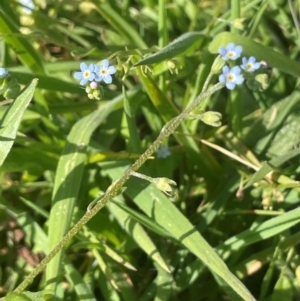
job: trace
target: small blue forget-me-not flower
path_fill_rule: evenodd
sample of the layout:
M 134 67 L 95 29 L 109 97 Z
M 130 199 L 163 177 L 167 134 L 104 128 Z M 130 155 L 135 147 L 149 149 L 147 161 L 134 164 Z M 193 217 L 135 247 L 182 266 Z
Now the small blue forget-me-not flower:
M 259 62 L 256 62 L 256 58 L 252 56 L 248 59 L 245 57 L 242 58 L 242 63 L 241 68 L 248 72 L 253 72 L 261 67 Z
M 160 158 L 166 158 L 170 156 L 171 154 L 169 147 L 167 145 L 164 145 L 160 146 L 157 150 L 157 157 Z
M 81 72 L 75 72 L 74 77 L 79 80 L 80 80 L 80 85 L 84 85 L 89 81 L 93 81 L 95 78 L 95 74 L 94 72 L 95 66 L 94 64 L 90 64 L 88 67 L 86 63 L 82 62 L 80 65 Z
M 8 74 L 8 72 L 5 68 L 1 67 L 0 68 L 0 78 L 3 78 L 7 76 Z
M 230 90 L 233 90 L 237 84 L 238 85 L 239 85 L 243 83 L 244 79 L 243 75 L 241 73 L 241 68 L 238 66 L 234 66 L 234 67 L 230 69 L 226 64 L 222 69 L 223 72 L 224 73 L 219 76 L 219 81 L 225 83 L 226 87 Z
M 224 48 L 225 47 L 220 47 L 218 51 L 220 55 L 221 55 L 223 60 L 235 60 L 240 57 L 241 54 L 243 50 L 242 46 L 235 46 L 235 44 L 231 42 Z
M 102 61 L 100 65 L 95 65 L 95 73 L 96 75 L 95 80 L 99 82 L 103 80 L 106 84 L 108 84 L 112 83 L 112 74 L 116 73 L 116 68 L 113 66 L 109 66 L 109 61 L 106 59 Z

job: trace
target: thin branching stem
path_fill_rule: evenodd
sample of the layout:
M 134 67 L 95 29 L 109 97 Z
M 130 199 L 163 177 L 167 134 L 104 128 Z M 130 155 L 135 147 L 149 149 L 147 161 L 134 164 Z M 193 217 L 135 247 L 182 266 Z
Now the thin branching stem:
M 52 250 L 39 264 L 24 280 L 14 291 L 16 293 L 21 293 L 45 267 L 59 251 L 63 248 L 90 219 L 97 214 L 99 210 L 103 208 L 108 202 L 111 199 L 115 196 L 120 193 L 121 189 L 130 177 L 133 171 L 137 171 L 159 147 L 165 139 L 169 137 L 186 117 L 191 112 L 206 98 L 213 94 L 225 85 L 222 83 L 218 83 L 197 97 L 190 106 L 185 109 L 182 113 L 170 121 L 164 126 L 156 140 L 151 145 L 126 171 L 123 176 L 114 182 L 112 184 L 103 195 L 95 199 L 92 203 L 97 204 L 85 213 L 85 214 L 73 227 Z

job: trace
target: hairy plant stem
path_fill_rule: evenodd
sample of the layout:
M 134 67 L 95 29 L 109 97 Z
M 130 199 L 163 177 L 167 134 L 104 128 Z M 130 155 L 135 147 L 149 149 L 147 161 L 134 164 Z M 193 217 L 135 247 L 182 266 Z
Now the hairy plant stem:
M 52 250 L 39 264 L 23 281 L 14 291 L 16 293 L 21 293 L 44 268 L 47 264 L 76 234 L 90 219 L 98 213 L 98 211 L 106 205 L 110 199 L 119 194 L 122 187 L 130 177 L 132 171 L 137 171 L 159 147 L 163 140 L 170 136 L 185 118 L 191 112 L 206 98 L 213 94 L 217 91 L 224 87 L 224 83 L 218 83 L 205 92 L 198 95 L 191 105 L 185 109 L 182 113 L 168 122 L 162 129 L 158 137 L 151 145 L 126 171 L 122 177 L 112 183 L 103 195 L 96 198 L 92 203 L 96 203 L 96 205 L 88 210 L 85 214 L 73 227 Z

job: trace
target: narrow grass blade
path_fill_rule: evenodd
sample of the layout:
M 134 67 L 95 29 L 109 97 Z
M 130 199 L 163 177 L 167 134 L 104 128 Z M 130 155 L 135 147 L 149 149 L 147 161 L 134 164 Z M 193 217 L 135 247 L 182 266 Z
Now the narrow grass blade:
M 84 89 L 77 84 L 73 83 L 67 82 L 58 78 L 50 77 L 48 76 L 38 75 L 39 79 L 39 88 L 60 92 L 64 92 L 77 94 L 82 95 L 86 95 L 86 93 Z M 13 77 L 17 79 L 20 84 L 24 84 L 27 85 L 34 77 L 38 77 L 35 75 L 30 73 L 10 72 Z
M 153 54 L 144 59 L 141 60 L 134 65 L 135 66 L 147 65 L 157 63 L 164 61 L 169 60 L 179 55 L 183 55 L 195 48 L 195 47 L 201 43 L 204 36 L 201 32 L 189 32 L 184 34 L 156 53 Z
M 87 285 L 79 272 L 70 262 L 66 261 L 64 265 L 64 269 L 66 273 L 66 277 L 70 283 L 71 284 L 73 285 L 79 300 L 91 301 L 95 301 L 97 300 L 93 294 L 90 287 Z
M 143 39 L 140 36 L 133 26 L 126 21 L 118 11 L 114 9 L 107 3 L 103 3 L 100 1 L 93 0 L 96 6 L 96 9 L 109 24 L 119 33 L 125 38 L 136 46 L 140 48 L 147 48 L 147 46 Z
M 120 97 L 108 103 L 105 107 L 102 107 L 78 121 L 73 127 L 67 138 L 67 143 L 64 149 L 58 164 L 53 193 L 53 204 L 49 221 L 49 248 L 52 249 L 62 238 L 69 228 L 75 204 L 78 194 L 82 178 L 83 171 L 86 158 L 86 150 L 93 132 L 105 119 L 108 114 L 113 110 L 114 106 L 122 100 Z M 61 265 L 62 255 L 62 251 L 47 265 L 46 280 L 49 284 L 48 289 L 55 290 Z
M 43 292 L 32 293 L 30 292 L 26 292 L 21 294 L 15 293 L 8 293 L 6 297 L 5 296 L 4 301 L 43 301 L 48 299 L 49 298 L 45 299 L 45 293 Z M 48 298 L 49 296 L 54 297 L 54 296 L 50 294 L 46 294 Z
M 256 182 L 260 180 L 266 175 L 273 170 L 274 170 L 287 161 L 300 154 L 300 150 L 299 148 L 290 151 L 279 157 L 273 159 L 268 162 L 264 162 L 261 168 L 256 172 L 253 175 L 244 187 L 244 189 L 245 189 L 251 186 Z
M 28 38 L 23 36 L 18 29 L 18 25 L 14 23 L 12 16 L 14 15 L 14 11 L 10 9 L 9 5 L 2 6 L 1 3 L 0 12 L 0 34 L 3 36 L 6 43 L 9 44 L 19 58 L 23 63 L 25 65 L 29 67 L 31 71 L 41 74 L 45 73 L 42 62 L 39 56 L 34 48 L 28 39 Z
M 108 205 L 109 210 L 113 213 L 116 218 L 121 226 L 129 233 L 140 247 L 163 269 L 168 272 L 170 272 L 169 268 L 161 256 L 159 251 L 147 233 L 140 224 L 133 220 L 131 216 L 125 211 L 120 207 L 113 202 L 110 202 Z
M 152 217 L 154 221 L 164 228 L 169 232 L 192 253 L 204 262 L 211 271 L 219 276 L 238 294 L 247 301 L 255 301 L 255 299 L 243 284 L 239 280 L 239 279 L 230 272 L 226 265 L 214 250 L 194 227 L 180 211 L 169 201 L 167 197 L 163 194 L 153 185 L 148 185 L 141 181 L 133 180 L 129 180 L 126 185 L 127 186 L 126 193 L 148 216 Z M 107 169 L 106 171 L 114 181 L 116 179 L 125 172 L 125 168 L 119 167 L 120 168 Z
M 37 79 L 34 79 L 30 85 L 24 90 L 22 92 L 16 99 L 13 103 L 11 103 L 4 115 L 0 123 L 0 166 L 2 165 L 10 150 L 15 140 L 18 128 L 21 121 L 24 113 L 31 100 L 33 96 L 34 91 L 38 81 Z
M 268 220 L 252 228 L 232 237 L 224 242 L 223 244 L 218 247 L 218 250 L 231 250 L 223 254 L 222 257 L 226 259 L 233 250 L 237 250 L 241 248 L 262 240 L 269 238 L 278 234 L 290 228 L 300 222 L 300 208 L 297 208 L 281 215 Z

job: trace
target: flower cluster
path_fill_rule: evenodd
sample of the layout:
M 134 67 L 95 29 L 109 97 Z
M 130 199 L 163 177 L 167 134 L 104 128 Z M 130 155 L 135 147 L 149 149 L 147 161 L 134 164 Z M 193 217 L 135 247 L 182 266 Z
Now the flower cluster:
M 112 82 L 112 76 L 110 76 L 116 72 L 116 68 L 113 66 L 109 66 L 109 61 L 106 59 L 99 64 L 101 65 L 94 64 L 90 64 L 89 67 L 86 63 L 82 62 L 80 65 L 81 72 L 75 72 L 74 77 L 79 80 L 80 80 L 80 85 L 85 85 L 89 81 L 101 82 L 102 80 L 107 84 L 113 83 Z
M 241 85 L 244 81 L 244 77 L 242 73 L 242 69 L 247 72 L 254 72 L 260 68 L 260 63 L 256 61 L 255 57 L 251 56 L 250 58 L 242 57 L 242 65 L 238 66 L 230 67 L 226 65 L 222 69 L 223 73 L 219 77 L 219 81 L 225 83 L 226 87 L 230 90 L 234 89 L 236 85 Z M 243 50 L 242 46 L 237 46 L 233 43 L 229 43 L 226 47 L 220 47 L 218 51 L 224 61 L 232 60 L 236 60 L 240 57 Z
M 87 94 L 90 99 L 96 99 L 100 100 L 103 93 L 103 89 L 100 85 L 99 87 L 97 83 L 102 81 L 107 84 L 112 83 L 112 77 L 111 75 L 116 73 L 116 68 L 109 65 L 109 61 L 106 59 L 99 64 L 90 64 L 89 66 L 84 62 L 81 63 L 80 66 L 81 71 L 74 73 L 74 77 L 78 80 L 80 80 L 80 85 L 84 86 L 87 85 L 85 90 Z M 90 81 L 89 85 L 86 84 Z

